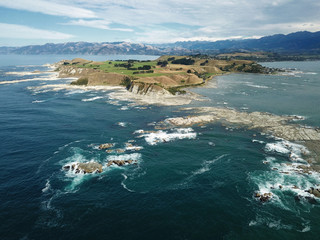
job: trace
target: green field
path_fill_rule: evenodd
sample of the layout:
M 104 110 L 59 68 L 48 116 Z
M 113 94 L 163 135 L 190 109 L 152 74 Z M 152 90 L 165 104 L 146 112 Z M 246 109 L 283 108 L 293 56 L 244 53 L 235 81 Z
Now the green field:
M 146 73 L 134 74 L 134 72 L 145 71 L 147 70 L 138 70 L 139 67 L 148 66 L 152 67 L 151 68 L 150 70 L 155 70 L 157 63 L 156 61 L 135 61 L 133 62 L 131 68 L 134 70 L 129 70 L 125 67 L 117 66 L 118 65 L 124 64 L 128 64 L 128 61 L 104 61 L 106 62 L 101 62 L 101 64 L 93 64 L 89 63 L 85 64 L 81 64 L 77 65 L 77 67 L 84 68 L 89 68 L 98 69 L 104 72 L 111 73 L 117 73 L 126 75 L 131 76 L 143 77 L 154 76 L 159 76 L 164 75 L 166 74 L 156 73 Z

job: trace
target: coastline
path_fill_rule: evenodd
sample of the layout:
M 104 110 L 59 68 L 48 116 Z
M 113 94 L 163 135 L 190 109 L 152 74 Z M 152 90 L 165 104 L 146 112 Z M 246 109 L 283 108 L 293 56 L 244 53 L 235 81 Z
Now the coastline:
M 161 129 L 165 128 L 201 126 L 214 123 L 223 123 L 230 127 L 252 129 L 277 139 L 301 144 L 307 148 L 306 153 L 300 158 L 305 157 L 309 168 L 315 171 L 320 172 L 318 165 L 320 162 L 320 152 L 317 146 L 320 142 L 320 133 L 318 129 L 293 123 L 296 120 L 303 120 L 294 116 L 284 116 L 276 115 L 265 112 L 250 112 L 240 111 L 228 108 L 202 107 L 191 108 L 185 107 L 180 111 L 187 111 L 188 115 L 176 118 L 168 118 L 156 124 L 155 128 Z M 154 89 L 147 84 L 147 90 L 144 82 L 143 84 L 144 88 L 141 88 L 139 81 L 137 86 L 132 87 L 130 92 L 127 87 L 111 85 L 89 85 L 85 86 L 68 84 L 46 85 L 39 87 L 43 89 L 47 88 L 56 91 L 64 89 L 71 89 L 92 90 L 90 89 L 112 91 L 108 94 L 112 99 L 131 102 L 135 105 L 181 106 L 188 105 L 193 101 L 207 101 L 200 95 L 191 91 L 197 86 L 181 86 L 179 88 L 188 90 L 183 94 L 171 94 L 163 88 L 158 88 Z M 232 74 L 229 72 L 222 72 L 213 76 L 208 80 L 202 82 L 201 87 L 206 88 L 218 88 L 217 84 L 216 77 L 227 74 Z M 83 71 L 77 72 L 71 69 L 72 74 L 77 76 L 79 80 Z M 51 65 L 58 70 L 61 62 Z M 65 69 L 62 76 L 70 78 L 70 74 L 65 74 Z M 59 76 L 61 77 L 61 70 L 59 70 Z

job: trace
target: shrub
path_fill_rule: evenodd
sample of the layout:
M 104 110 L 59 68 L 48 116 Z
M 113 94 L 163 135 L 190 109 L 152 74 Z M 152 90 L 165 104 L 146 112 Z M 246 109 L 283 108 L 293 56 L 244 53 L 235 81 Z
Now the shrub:
M 167 89 L 172 95 L 176 95 L 177 93 L 180 94 L 186 94 L 186 91 L 184 90 L 182 90 L 178 87 L 170 87 Z
M 160 65 L 162 67 L 166 67 L 168 63 L 168 61 L 158 61 L 157 65 Z
M 130 78 L 126 76 L 127 77 L 123 77 L 125 78 L 121 81 L 120 85 L 122 85 L 126 87 L 128 90 L 130 88 L 131 84 L 131 79 Z
M 207 60 L 204 62 L 200 63 L 200 66 L 205 66 L 208 62 L 208 60 Z
M 78 80 L 71 82 L 71 85 L 87 85 L 88 83 L 88 78 L 79 78 Z
M 193 65 L 195 61 L 196 60 L 194 60 L 190 58 L 182 58 L 180 59 L 179 59 L 172 61 L 172 64 L 176 64 L 189 65 Z
M 151 66 L 149 65 L 143 65 L 142 67 L 138 67 L 138 70 L 150 70 L 151 68 Z

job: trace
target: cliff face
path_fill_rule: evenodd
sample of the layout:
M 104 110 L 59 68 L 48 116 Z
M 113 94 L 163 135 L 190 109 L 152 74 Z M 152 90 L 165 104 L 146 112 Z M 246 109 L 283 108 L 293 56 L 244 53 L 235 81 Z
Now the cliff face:
M 128 88 L 126 89 L 130 92 L 135 93 L 133 94 L 146 95 L 148 96 L 153 95 L 171 95 L 167 90 L 159 86 L 152 83 L 146 83 L 136 82 L 132 82 Z

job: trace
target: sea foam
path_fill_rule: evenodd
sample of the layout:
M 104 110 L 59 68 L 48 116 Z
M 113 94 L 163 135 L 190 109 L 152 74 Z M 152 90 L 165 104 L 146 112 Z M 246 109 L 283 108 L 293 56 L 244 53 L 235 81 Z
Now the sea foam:
M 270 143 L 266 144 L 265 149 L 265 151 L 270 152 L 274 152 L 286 155 L 287 156 L 289 156 L 292 161 L 300 161 L 305 162 L 305 161 L 302 157 L 302 155 L 305 155 L 310 154 L 310 153 L 307 148 L 302 145 L 294 143 L 284 140 L 273 143 Z
M 144 130 L 138 130 L 134 133 L 143 133 L 138 137 L 144 137 L 146 142 L 150 145 L 155 145 L 159 143 L 163 143 L 179 139 L 195 139 L 197 135 L 197 133 L 191 128 L 177 128 L 179 129 L 174 129 L 169 132 L 160 130 L 160 131 L 153 132 L 147 133 L 146 134 Z
M 95 96 L 95 97 L 84 99 L 80 100 L 84 102 L 89 102 L 104 98 L 103 96 Z

